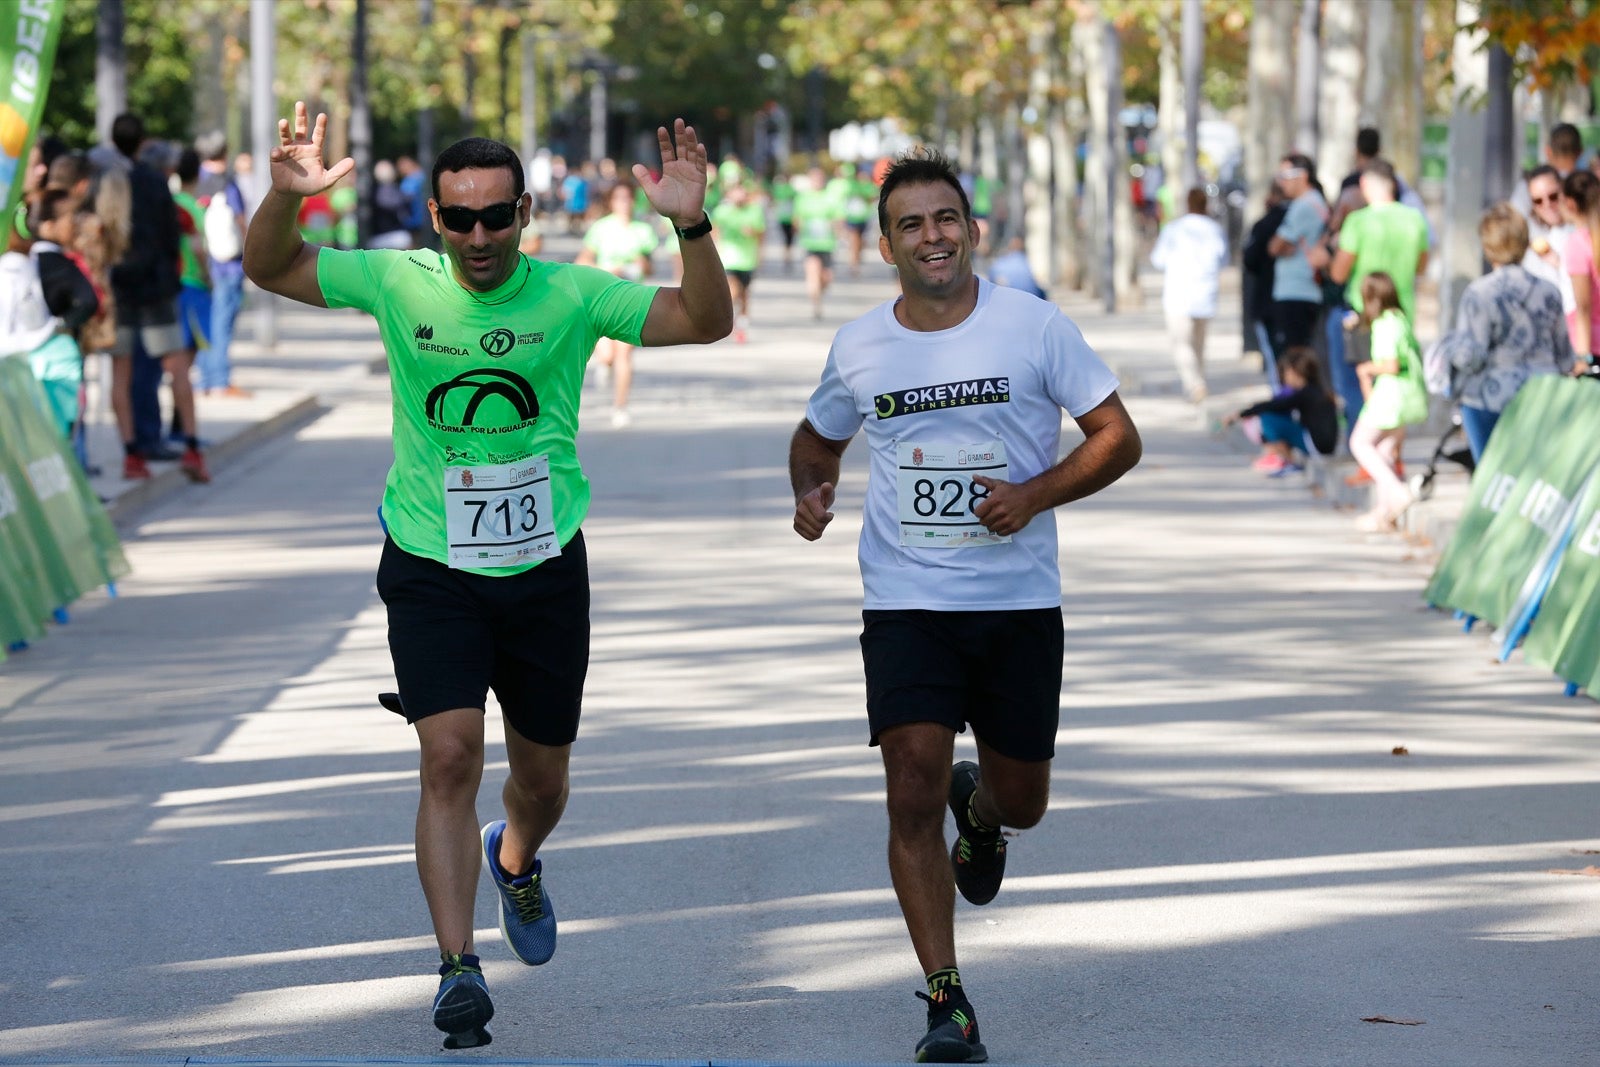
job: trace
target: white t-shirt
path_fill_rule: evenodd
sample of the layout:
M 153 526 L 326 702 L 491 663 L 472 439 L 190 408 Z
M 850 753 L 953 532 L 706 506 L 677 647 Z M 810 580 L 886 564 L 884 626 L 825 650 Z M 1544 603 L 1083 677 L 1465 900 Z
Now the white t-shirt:
M 1227 239 L 1220 225 L 1210 217 L 1190 212 L 1163 226 L 1151 256 L 1152 265 L 1164 272 L 1163 308 L 1166 313 L 1196 319 L 1211 319 L 1217 314 L 1219 275 L 1228 258 Z
M 859 554 L 867 609 L 1002 610 L 1059 607 L 1061 600 L 1054 513 L 1042 513 L 1005 543 L 936 549 L 902 544 L 902 446 L 932 454 L 978 446 L 980 452 L 1001 451 L 1008 466 L 1003 480 L 1020 483 L 1058 463 L 1063 409 L 1075 418 L 1093 409 L 1115 392 L 1119 381 L 1086 343 L 1077 327 L 1053 304 L 980 278 L 976 309 L 960 325 L 945 331 L 917 332 L 896 321 L 891 300 L 839 330 L 805 417 L 818 434 L 830 440 L 849 440 L 865 424 L 870 453 L 869 479 Z

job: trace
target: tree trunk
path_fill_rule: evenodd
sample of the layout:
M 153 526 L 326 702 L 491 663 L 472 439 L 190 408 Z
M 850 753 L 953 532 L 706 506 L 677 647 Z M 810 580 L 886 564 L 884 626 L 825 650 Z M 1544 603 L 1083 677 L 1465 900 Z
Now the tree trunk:
M 1463 289 L 1483 273 L 1477 225 L 1482 210 L 1485 184 L 1482 162 L 1486 140 L 1486 116 L 1479 103 L 1488 86 L 1488 65 L 1484 32 L 1477 28 L 1478 6 L 1475 0 L 1456 0 L 1457 25 L 1471 27 L 1455 34 L 1452 61 L 1454 91 L 1447 156 L 1450 161 L 1446 189 L 1439 333 L 1449 330 Z
M 1075 93 L 1068 99 L 1059 91 L 1052 94 L 1050 117 L 1054 180 L 1053 208 L 1055 219 L 1057 274 L 1060 284 L 1075 290 L 1081 288 L 1083 281 L 1079 219 L 1078 175 L 1076 149 L 1082 126 L 1081 102 Z M 1056 87 L 1081 85 L 1081 62 L 1071 36 L 1058 23 L 1055 29 L 1055 44 L 1051 56 L 1053 66 L 1050 79 Z
M 1382 117 L 1383 152 L 1407 181 L 1417 183 L 1421 179 L 1424 108 L 1422 81 L 1423 63 L 1423 24 L 1424 4 L 1407 2 L 1396 5 L 1392 28 L 1394 46 L 1390 55 L 1392 73 L 1379 113 Z
M 1386 156 L 1390 121 L 1390 89 L 1395 83 L 1395 69 L 1401 43 L 1397 38 L 1397 24 L 1408 14 L 1397 9 L 1396 0 L 1369 0 L 1365 10 L 1366 26 L 1364 72 L 1359 122 L 1362 127 L 1377 127 L 1382 131 Z
M 1184 94 L 1184 144 L 1182 173 L 1184 186 L 1193 187 L 1200 184 L 1201 178 L 1198 163 L 1198 128 L 1201 100 L 1201 78 L 1204 59 L 1204 27 L 1201 0 L 1183 0 L 1182 33 L 1182 59 Z
M 1513 91 L 1511 58 L 1504 48 L 1496 42 L 1489 50 L 1487 69 L 1486 139 L 1484 161 L 1484 203 L 1488 204 L 1508 199 L 1518 176 L 1521 146 L 1516 135 L 1516 122 L 1512 106 Z
M 1004 199 L 1006 208 L 1003 225 L 992 228 L 987 241 L 988 247 L 985 254 L 991 254 L 1012 236 L 1022 234 L 1026 208 L 1025 187 L 1028 173 L 1027 160 L 1023 150 L 1023 133 L 1020 114 L 1022 105 L 1013 95 L 1007 101 L 1004 111 L 1003 135 L 1005 172 L 1003 182 Z
M 1250 184 L 1246 218 L 1259 218 L 1264 212 L 1265 199 L 1279 160 L 1291 148 L 1291 109 L 1283 105 L 1291 98 L 1290 62 L 1296 7 L 1286 3 L 1261 3 L 1253 7 L 1247 64 L 1248 103 L 1244 137 L 1245 168 Z
M 1159 68 L 1158 125 L 1161 146 L 1160 157 L 1162 184 L 1181 191 L 1191 184 L 1184 171 L 1186 101 L 1180 45 L 1182 12 L 1179 0 L 1168 0 L 1158 22 Z
M 1371 8 L 1366 0 L 1327 0 L 1323 15 L 1324 46 L 1322 60 L 1321 97 L 1321 139 L 1316 155 L 1319 175 L 1331 195 L 1339 182 L 1354 166 L 1356 137 L 1359 127 L 1359 113 L 1363 87 L 1364 47 L 1362 24 Z
M 1051 210 L 1052 156 L 1048 125 L 1049 97 L 1052 73 L 1049 57 L 1053 51 L 1050 26 L 1036 23 L 1029 33 L 1029 58 L 1031 65 L 1028 104 L 1032 119 L 1025 127 L 1027 164 L 1022 225 L 1011 232 L 1024 234 L 1026 252 L 1032 269 L 1043 287 L 1054 286 L 1056 282 L 1054 247 L 1054 218 Z
M 101 143 L 109 143 L 111 127 L 116 116 L 127 110 L 127 63 L 124 39 L 124 10 L 122 0 L 99 0 L 97 12 L 95 93 L 96 97 L 96 132 Z
M 1110 240 L 1110 215 L 1107 191 L 1107 94 L 1102 30 L 1098 19 L 1086 18 L 1074 24 L 1073 34 L 1083 66 L 1084 90 L 1088 116 L 1088 133 L 1083 185 L 1085 254 L 1083 262 L 1091 294 L 1109 306 L 1113 304 L 1106 251 Z
M 1105 41 L 1103 61 L 1106 68 L 1108 125 L 1106 133 L 1110 143 L 1108 149 L 1108 189 L 1113 208 L 1111 215 L 1113 229 L 1110 249 L 1114 304 L 1110 309 L 1137 308 L 1142 304 L 1142 295 L 1138 285 L 1138 254 L 1140 245 L 1131 194 L 1127 141 L 1121 120 L 1124 99 L 1122 82 L 1123 62 L 1122 42 L 1115 24 L 1102 16 L 1101 22 Z
M 194 105 L 194 128 L 197 135 L 227 129 L 229 96 L 226 83 L 225 37 L 227 28 L 221 17 L 202 17 L 199 8 L 190 12 L 190 32 L 204 41 L 204 46 L 195 66 Z
M 1295 95 L 1296 127 L 1294 145 L 1296 149 L 1313 155 L 1318 151 L 1320 127 L 1319 116 L 1319 95 L 1321 56 L 1321 0 L 1303 0 L 1297 32 L 1297 49 Z M 1380 5 L 1387 0 L 1375 0 Z

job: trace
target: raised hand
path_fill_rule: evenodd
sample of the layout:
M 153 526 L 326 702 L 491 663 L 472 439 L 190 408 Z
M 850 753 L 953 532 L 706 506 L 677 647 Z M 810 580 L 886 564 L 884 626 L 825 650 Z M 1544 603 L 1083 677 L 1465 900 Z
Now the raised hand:
M 307 108 L 303 100 L 295 103 L 292 135 L 289 120 L 280 118 L 278 125 L 281 144 L 272 149 L 269 159 L 271 186 L 276 191 L 303 197 L 321 192 L 333 186 L 355 167 L 354 159 L 347 157 L 329 169 L 323 165 L 323 153 L 327 116 L 319 112 L 314 127 L 309 125 Z
M 694 130 L 681 119 L 675 119 L 673 135 L 664 127 L 657 128 L 662 161 L 660 180 L 653 179 L 648 168 L 641 164 L 634 164 L 632 171 L 653 209 L 679 226 L 690 226 L 700 221 L 705 213 L 707 151 L 699 141 Z

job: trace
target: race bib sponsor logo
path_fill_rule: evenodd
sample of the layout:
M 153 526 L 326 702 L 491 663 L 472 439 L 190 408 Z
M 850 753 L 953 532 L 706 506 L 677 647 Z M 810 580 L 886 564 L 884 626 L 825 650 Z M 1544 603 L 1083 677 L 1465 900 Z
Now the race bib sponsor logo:
M 409 262 L 422 269 L 431 273 L 440 273 L 440 267 L 427 263 L 418 259 L 414 256 L 407 255 L 407 258 Z
M 1009 403 L 1009 377 L 992 377 L 899 390 L 882 394 L 875 398 L 874 407 L 877 418 L 881 420 L 939 409 L 984 404 Z

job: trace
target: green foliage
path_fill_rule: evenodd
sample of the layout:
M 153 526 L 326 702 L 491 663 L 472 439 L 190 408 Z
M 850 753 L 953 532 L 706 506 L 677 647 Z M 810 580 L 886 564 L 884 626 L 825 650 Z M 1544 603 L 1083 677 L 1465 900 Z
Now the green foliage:
M 124 7 L 128 108 L 143 118 L 152 138 L 189 138 L 193 112 L 192 82 L 194 73 L 191 51 L 196 45 L 205 6 L 175 4 L 159 0 L 126 0 Z M 95 143 L 95 106 L 96 28 L 99 22 L 98 0 L 67 0 L 63 25 L 44 115 L 44 128 L 83 148 Z

